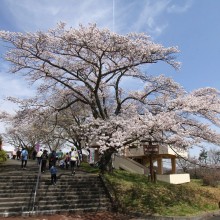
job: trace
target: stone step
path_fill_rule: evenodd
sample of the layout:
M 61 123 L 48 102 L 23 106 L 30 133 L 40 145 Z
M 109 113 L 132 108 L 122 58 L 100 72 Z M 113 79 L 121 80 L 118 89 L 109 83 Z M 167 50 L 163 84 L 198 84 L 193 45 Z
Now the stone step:
M 75 177 L 68 177 L 63 178 L 57 177 L 57 180 L 64 184 L 67 184 L 72 182 L 77 183 L 86 183 L 90 182 L 91 183 L 95 183 L 101 181 L 97 178 L 89 177 L 85 177 L 84 179 L 81 177 L 73 176 Z M 0 183 L 19 182 L 24 182 L 35 181 L 37 180 L 37 176 L 27 176 L 13 177 L 1 176 L 0 181 Z M 41 178 L 40 177 L 41 182 L 46 182 L 50 181 L 51 177 L 48 175 L 47 177 Z
M 38 204 L 44 205 L 59 204 L 85 204 L 96 203 L 109 202 L 109 199 L 107 198 L 97 197 L 99 198 L 85 198 L 77 197 L 79 198 L 69 197 L 68 199 L 65 197 L 48 197 L 50 198 L 49 201 L 45 198 L 42 198 L 38 200 Z M 57 200 L 52 200 L 55 198 L 60 198 L 59 203 L 57 203 Z
M 75 199 L 96 198 L 108 198 L 104 191 L 102 192 L 98 192 L 100 193 L 94 192 L 95 193 L 88 192 L 84 192 L 80 193 L 76 192 L 76 193 L 62 194 L 61 192 L 57 193 L 43 194 L 37 194 L 37 198 L 42 199 L 48 200 L 49 199 L 55 199 L 55 200 L 59 199 L 63 199 L 68 198 Z M 32 193 L 28 194 L 20 194 L 12 196 L 7 194 L 5 195 L 1 195 L 0 202 L 10 201 L 14 200 L 23 200 L 23 197 L 26 201 L 26 198 L 33 198 L 34 194 Z
M 26 211 L 32 210 L 32 206 L 28 206 L 30 205 L 26 203 L 22 203 L 24 204 L 21 204 L 18 206 L 12 204 L 8 204 L 10 205 L 4 207 L 0 206 L 0 214 L 1 212 L 0 216 L 4 214 L 2 213 L 8 213 L 8 216 L 12 216 L 12 213 L 14 213 L 14 215 L 21 215 L 21 212 Z
M 100 202 L 100 203 L 105 202 L 109 202 L 109 199 L 105 197 L 91 197 L 93 196 L 87 197 L 80 197 L 82 196 L 74 197 L 69 196 L 67 197 L 49 196 L 48 198 L 42 197 L 38 200 L 39 204 L 45 204 L 43 205 L 52 204 L 57 204 L 57 200 L 59 200 L 59 203 L 62 204 L 77 203 L 81 204 L 82 203 L 86 204 Z M 14 206 L 21 206 L 21 205 L 29 203 L 31 201 L 30 197 L 23 197 L 25 198 L 19 197 L 15 197 L 13 198 L 1 198 L 0 201 L 0 207 L 5 207 L 10 205 Z
M 72 210 L 80 208 L 82 209 L 96 208 L 97 210 L 102 207 L 105 210 L 109 210 L 110 208 L 110 204 L 109 202 L 105 202 L 101 203 L 99 200 L 98 202 L 94 201 L 95 202 L 87 203 L 77 203 L 55 204 L 49 204 L 41 203 L 36 205 L 36 209 L 39 210 L 52 210 L 56 209 L 63 210 Z
M 26 179 L 31 178 L 32 178 L 37 176 L 37 172 L 32 174 L 26 173 L 19 173 L 17 172 L 13 174 L 11 173 L 6 174 L 4 173 L 0 173 L 0 180 L 2 180 L 7 179 L 5 180 L 12 179 L 21 179 L 23 177 L 28 178 Z
M 46 192 L 42 190 L 37 192 L 38 194 L 38 196 L 48 196 L 55 195 L 53 196 L 62 195 L 72 195 L 70 196 L 74 195 L 79 196 L 83 194 L 86 195 L 90 196 L 98 194 L 103 195 L 105 195 L 105 190 L 103 189 L 99 189 L 97 190 L 79 190 L 64 192 L 59 190 L 55 190 L 50 192 Z
M 106 199 L 93 199 L 89 200 L 68 200 L 60 201 L 60 203 L 54 202 L 56 201 L 51 202 L 45 201 L 39 201 L 39 202 L 35 204 L 36 209 L 41 211 L 44 210 L 71 210 L 79 209 L 80 208 L 85 210 L 87 209 L 94 208 L 98 209 L 103 208 L 101 209 L 107 210 L 111 209 L 111 205 L 109 201 Z M 0 213 L 7 212 L 15 212 L 28 211 L 32 210 L 33 206 L 33 204 L 28 202 L 18 201 L 15 203 L 14 201 L 10 201 L 7 203 L 0 203 Z
M 100 178 L 96 175 L 91 175 L 77 174 L 73 175 L 69 174 L 67 175 L 59 174 L 58 173 L 57 178 L 61 179 L 65 179 L 65 180 L 69 181 L 73 179 L 77 181 L 87 181 L 88 179 L 92 181 Z M 36 178 L 38 173 L 37 172 L 32 174 L 28 174 L 22 173 L 24 174 L 18 173 L 13 174 L 11 173 L 7 175 L 4 173 L 0 173 L 0 180 L 6 180 L 6 181 L 10 179 L 13 180 L 21 179 L 25 178 L 28 179 L 32 179 L 34 177 Z M 48 179 L 46 178 L 50 177 L 50 173 L 46 174 L 41 174 L 41 179 Z
M 19 200 L 15 202 L 16 201 L 10 200 L 7 202 L 0 202 L 0 209 L 2 209 L 4 207 L 20 207 L 27 206 L 29 204 L 29 200 L 26 201 L 24 200 L 25 201 L 21 200 L 22 201 Z
M 27 193 L 27 189 L 25 192 L 18 192 L 14 193 L 6 192 L 0 193 L 0 200 L 4 198 L 14 198 L 15 196 L 15 198 L 19 197 L 23 198 L 24 197 L 30 197 L 32 190 L 28 192 Z
M 99 177 L 97 176 L 83 176 L 79 174 L 74 174 L 76 175 L 71 176 L 73 175 L 64 175 L 66 176 L 57 175 L 57 179 L 64 180 L 68 182 L 73 180 L 78 182 L 82 182 L 91 181 L 91 182 L 95 181 L 99 181 Z M 50 175 L 44 176 L 46 175 L 42 176 L 41 175 L 41 180 L 43 180 L 43 181 L 48 179 L 49 177 L 50 179 Z
M 78 196 L 83 195 L 90 196 L 101 195 L 105 195 L 105 193 L 104 189 L 98 189 L 100 190 L 87 191 L 89 190 L 84 190 L 78 191 L 80 190 L 74 191 L 65 192 L 58 190 L 53 191 L 49 191 L 45 192 L 46 191 L 42 190 L 37 191 L 37 196 L 41 197 L 43 196 L 47 197 L 52 196 Z M 5 198 L 22 197 L 29 196 L 35 192 L 31 190 L 32 191 L 22 190 L 24 191 L 14 193 L 10 193 L 10 191 L 8 192 L 0 193 L 0 200 L 1 198 Z
M 13 182 L 11 183 L 19 182 L 23 182 L 36 181 L 37 179 L 37 177 L 36 176 L 28 177 L 28 178 L 24 176 L 23 177 L 17 178 L 11 178 L 3 177 L 5 178 L 0 179 L 0 183 L 6 183 L 4 182 L 8 183 Z
M 1 187 L 7 186 L 11 186 L 12 187 L 16 186 L 16 187 L 20 185 L 26 185 L 24 186 L 29 185 L 35 185 L 36 184 L 36 180 L 30 180 L 28 181 L 9 181 L 5 182 L 7 181 L 4 182 L 0 182 L 0 187 L 3 186 Z
M 71 185 L 81 186 L 86 185 L 100 185 L 100 181 L 99 180 L 89 181 L 91 180 L 80 181 L 74 180 L 68 181 L 60 179 L 57 179 L 57 184 L 64 187 Z M 5 185 L 14 185 L 31 184 L 36 183 L 37 179 L 36 178 L 32 178 L 34 179 L 24 180 L 20 179 L 14 180 L 1 181 L 0 179 L 0 185 L 4 186 Z M 40 181 L 40 185 L 42 186 L 46 185 L 50 185 L 51 183 L 51 178 L 49 178 L 45 180 L 38 180 Z
M 43 173 L 40 174 L 39 188 L 37 194 L 35 208 L 33 210 L 33 199 L 39 168 L 35 162 L 37 161 L 28 161 L 28 165 L 26 170 L 21 169 L 20 165 L 20 161 L 10 161 L 18 164 L 8 167 L 0 167 L 0 216 L 22 215 L 26 213 L 30 214 L 34 210 L 38 213 L 46 213 L 71 212 L 75 212 L 79 211 L 83 212 L 88 211 L 107 210 L 111 210 L 111 204 L 98 175 L 86 173 L 79 169 L 76 170 L 76 174 L 72 176 L 70 170 L 62 170 L 58 169 L 57 180 L 56 186 L 51 184 L 51 176 L 48 169 Z
M 22 185 L 15 185 L 11 186 L 13 185 L 9 185 L 1 186 L 1 188 L 0 193 L 5 190 L 11 190 L 16 189 L 16 191 L 23 190 L 24 189 L 28 189 L 29 190 L 34 188 L 35 186 L 35 184 L 30 185 L 24 184 Z
M 105 193 L 105 190 L 102 188 L 85 188 L 77 189 L 77 188 L 73 190 L 74 189 L 68 190 L 64 190 L 57 188 L 55 187 L 57 186 L 50 186 L 55 188 L 51 189 L 53 188 L 47 190 L 45 189 L 39 189 L 37 192 L 38 195 L 42 195 L 59 194 L 66 194 L 70 193 L 72 194 L 76 194 L 76 195 L 84 193 L 89 195 L 90 194 L 103 193 L 101 194 Z M 21 195 L 27 194 L 33 192 L 35 188 L 33 187 L 34 188 L 24 189 L 18 189 L 20 190 L 14 189 L 10 189 L 0 190 L 0 197 L 5 197 L 10 195 L 12 197 L 16 195 L 22 194 Z
M 53 210 L 51 207 L 51 209 L 39 210 L 35 211 L 37 210 L 35 208 L 33 211 L 31 206 L 30 211 L 20 210 L 19 209 L 14 211 L 12 209 L 9 211 L 3 210 L 5 211 L 0 211 L 0 217 L 18 216 L 24 216 L 25 218 L 30 216 L 43 215 L 50 215 L 58 213 L 77 213 L 81 214 L 83 212 L 90 212 L 105 211 L 109 210 L 112 208 L 100 207 L 88 207 L 78 208 L 70 209 L 72 208 L 66 209 L 54 209 L 56 208 L 55 206 Z
M 98 194 L 82 194 L 84 195 L 80 194 L 81 195 L 73 194 L 64 195 L 62 194 L 51 194 L 46 196 L 40 195 L 38 196 L 39 200 L 46 200 L 44 201 L 53 200 L 78 200 L 83 199 L 81 200 L 88 199 L 108 199 L 108 197 L 104 194 L 100 194 L 96 193 Z
M 99 188 L 103 186 L 99 183 L 99 184 L 86 185 L 88 184 L 78 185 L 74 184 L 64 185 L 59 184 L 59 182 L 56 183 L 56 188 L 59 189 L 64 190 L 62 191 L 67 191 L 73 189 L 73 190 L 75 189 L 79 189 L 79 190 L 84 189 L 88 189 Z M 39 187 L 39 189 L 45 189 L 49 190 L 54 188 L 52 184 L 50 183 L 46 184 L 42 184 L 44 185 L 41 184 Z
M 33 185 L 32 189 L 30 186 L 30 188 L 26 188 L 16 189 L 15 186 L 12 190 L 11 188 L 5 189 L 4 190 L 0 189 L 0 195 L 9 194 L 16 195 L 14 194 L 21 193 L 28 193 L 32 192 L 35 188 Z

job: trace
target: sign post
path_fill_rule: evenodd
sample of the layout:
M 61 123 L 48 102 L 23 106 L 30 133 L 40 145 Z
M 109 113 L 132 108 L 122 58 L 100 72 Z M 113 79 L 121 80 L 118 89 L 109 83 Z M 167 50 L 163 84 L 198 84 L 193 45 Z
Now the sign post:
M 153 166 L 153 156 L 158 154 L 159 153 L 159 149 L 158 145 L 152 145 L 152 142 L 149 142 L 149 145 L 144 145 L 144 154 L 149 156 L 150 162 L 150 167 L 149 165 L 150 172 L 150 176 L 151 182 L 156 182 L 156 171 L 154 171 Z

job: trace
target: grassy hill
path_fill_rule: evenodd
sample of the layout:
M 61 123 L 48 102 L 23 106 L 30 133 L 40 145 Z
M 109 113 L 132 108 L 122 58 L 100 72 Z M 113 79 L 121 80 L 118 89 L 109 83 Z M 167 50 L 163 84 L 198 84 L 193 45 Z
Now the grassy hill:
M 150 214 L 166 216 L 189 216 L 201 214 L 210 211 L 219 210 L 220 194 L 220 186 L 218 187 L 204 186 L 201 180 L 192 179 L 190 183 L 187 183 L 178 185 L 174 185 L 162 182 L 153 183 L 149 182 L 147 177 L 142 175 L 134 174 L 121 170 L 114 170 L 114 173 L 107 173 L 104 175 L 107 181 L 112 185 L 119 204 L 119 210 L 126 213 L 131 212 L 146 214 Z M 88 167 L 87 165 L 84 165 L 84 168 L 92 172 L 97 172 L 97 169 Z
M 132 174 L 128 172 L 120 170 L 116 170 L 110 174 L 105 174 L 106 179 L 112 184 L 116 193 L 119 202 L 121 206 L 121 211 L 125 212 L 129 211 L 134 212 L 139 212 L 145 214 L 150 214 L 166 216 L 187 216 L 200 214 L 204 212 L 211 211 L 219 209 L 218 204 L 220 200 L 220 187 L 215 187 L 203 186 L 203 185 L 201 180 L 193 180 L 189 183 L 182 184 L 178 185 L 174 185 L 162 182 L 152 183 L 148 181 L 147 177 L 140 175 L 136 174 Z

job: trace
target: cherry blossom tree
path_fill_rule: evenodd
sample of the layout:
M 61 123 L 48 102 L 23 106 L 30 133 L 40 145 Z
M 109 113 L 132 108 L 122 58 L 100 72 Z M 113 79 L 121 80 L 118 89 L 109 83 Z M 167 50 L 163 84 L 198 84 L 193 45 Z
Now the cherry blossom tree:
M 177 147 L 181 150 L 196 145 L 208 142 L 218 146 L 220 142 L 220 135 L 215 129 L 219 124 L 220 103 L 219 92 L 213 88 L 203 88 L 190 92 L 185 91 L 180 85 L 164 75 L 152 76 L 145 72 L 147 65 L 164 62 L 178 70 L 180 64 L 175 61 L 175 54 L 179 52 L 176 47 L 165 47 L 151 41 L 150 37 L 145 34 L 130 33 L 125 36 L 113 33 L 106 29 L 100 29 L 95 25 L 81 26 L 77 29 L 67 28 L 64 23 L 59 23 L 57 27 L 46 32 L 39 31 L 35 33 L 19 33 L 0 31 L 0 38 L 11 46 L 4 58 L 11 63 L 11 73 L 21 74 L 38 88 L 38 93 L 35 98 L 28 100 L 12 100 L 20 103 L 29 115 L 29 123 L 35 121 L 35 123 L 43 122 L 59 134 L 59 138 L 66 139 L 71 139 L 79 143 L 82 139 L 90 145 L 95 142 L 100 146 L 100 152 L 113 152 L 123 147 L 142 140 L 152 144 L 168 145 Z M 143 87 L 135 91 L 126 88 L 122 85 L 127 79 L 138 80 L 142 83 Z
M 106 29 L 100 30 L 94 25 L 90 25 L 86 27 L 81 26 L 77 29 L 70 28 L 65 30 L 65 24 L 61 23 L 54 29 L 52 29 L 45 33 L 40 31 L 35 33 L 15 33 L 4 31 L 0 31 L 0 38 L 4 41 L 9 42 L 12 46 L 5 57 L 11 64 L 11 72 L 16 73 L 22 73 L 32 82 L 40 81 L 39 90 L 46 92 L 52 88 L 57 87 L 63 90 L 62 93 L 69 93 L 73 98 L 70 104 L 62 107 L 67 107 L 76 102 L 81 102 L 87 105 L 91 110 L 94 118 L 99 118 L 106 119 L 113 113 L 118 114 L 121 110 L 122 106 L 126 104 L 129 100 L 138 98 L 133 93 L 124 95 L 120 85 L 123 78 L 128 77 L 137 78 L 146 82 L 146 76 L 140 71 L 139 66 L 155 63 L 159 61 L 164 61 L 176 68 L 178 68 L 179 63 L 174 61 L 173 54 L 179 51 L 174 47 L 166 48 L 161 45 L 153 43 L 147 35 L 143 34 L 131 34 L 124 36 L 113 33 Z M 149 94 L 141 93 L 138 99 L 143 99 Z M 109 110 L 109 103 L 113 104 Z
M 24 147 L 28 149 L 30 153 L 34 148 L 36 144 L 39 139 L 38 133 L 35 131 L 37 130 L 33 125 L 28 123 L 24 116 L 27 115 L 27 111 L 24 111 L 20 110 L 16 112 L 16 114 L 11 115 L 6 113 L 2 114 L 1 119 L 5 124 L 5 127 L 6 133 L 2 134 L 6 142 L 15 147 Z
M 208 152 L 208 156 L 209 164 L 214 165 L 212 164 L 217 165 L 218 165 L 219 168 L 220 166 L 220 149 L 211 148 Z

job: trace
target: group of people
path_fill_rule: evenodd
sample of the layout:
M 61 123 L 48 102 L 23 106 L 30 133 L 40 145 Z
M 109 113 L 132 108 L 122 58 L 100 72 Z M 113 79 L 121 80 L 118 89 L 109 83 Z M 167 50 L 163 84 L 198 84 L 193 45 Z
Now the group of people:
M 14 159 L 20 160 L 21 158 L 21 150 L 18 148 L 17 152 L 16 150 L 13 150 L 12 155 L 12 159 L 16 160 Z
M 57 167 L 56 169 L 57 164 L 62 169 L 68 169 L 70 168 L 72 176 L 73 174 L 74 176 L 76 165 L 78 168 L 82 160 L 82 152 L 75 147 L 72 147 L 70 151 L 64 154 L 61 150 L 57 152 L 54 150 L 50 153 L 49 154 L 47 150 L 43 150 L 41 149 L 37 152 L 34 148 L 34 153 L 32 153 L 32 158 L 33 160 L 37 159 L 37 162 L 40 167 L 41 165 L 41 171 L 43 174 L 46 170 L 47 162 L 49 163 L 48 167 L 51 174 L 51 183 L 55 185 L 56 185 L 56 181 Z M 21 167 L 22 169 L 26 169 L 27 163 L 29 156 L 28 150 L 24 148 L 22 148 L 22 150 L 13 151 L 12 158 L 13 159 L 21 160 Z
M 64 155 L 62 151 L 56 152 L 54 149 L 49 155 L 47 150 L 42 150 L 42 149 L 37 152 L 36 156 L 38 163 L 41 167 L 41 171 L 43 174 L 46 170 L 47 162 L 47 160 L 49 164 L 49 168 L 51 175 L 51 183 L 54 185 L 56 185 L 56 177 L 57 171 L 56 164 L 59 163 L 60 168 L 64 168 L 69 169 L 69 166 L 71 170 L 71 174 L 74 175 L 75 173 L 75 167 L 79 165 L 82 160 L 82 154 L 78 151 L 76 147 L 72 147 L 70 152 L 68 152 Z

